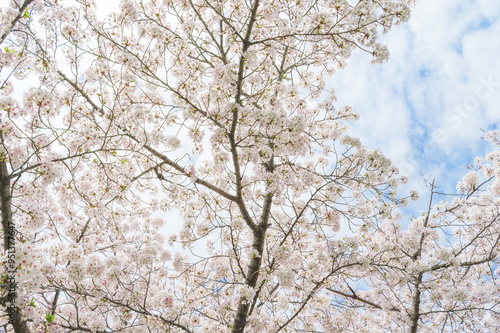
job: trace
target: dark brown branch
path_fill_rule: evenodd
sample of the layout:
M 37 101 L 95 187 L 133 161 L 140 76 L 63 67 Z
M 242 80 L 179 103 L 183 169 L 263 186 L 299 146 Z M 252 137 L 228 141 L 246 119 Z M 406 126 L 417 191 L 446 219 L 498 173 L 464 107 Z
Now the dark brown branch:
M 5 32 L 0 38 L 0 44 L 3 43 L 16 24 L 24 14 L 25 11 L 29 4 L 30 4 L 34 1 L 32 0 L 25 0 L 24 2 L 19 9 L 18 12 L 17 16 L 12 21 L 9 27 Z
M 12 218 L 13 215 L 11 201 L 11 184 L 9 172 L 7 166 L 7 161 L 6 156 L 1 156 L 0 165 L 0 207 L 2 220 L 3 236 L 3 246 L 5 253 L 13 246 L 15 246 L 15 230 Z M 22 319 L 22 314 L 17 306 L 14 308 L 15 314 L 13 325 L 15 333 L 29 333 L 30 331 L 26 321 Z M 1 145 L 4 146 L 4 140 L 3 133 L 0 131 L 0 137 Z M 9 299 L 9 301 L 14 301 L 13 299 Z
M 325 289 L 336 294 L 338 294 L 345 297 L 367 304 L 381 310 L 385 309 L 381 306 L 366 299 L 360 297 L 354 293 L 353 294 L 349 294 L 327 287 Z M 398 308 L 393 306 L 392 308 L 388 309 L 388 310 L 401 312 L 401 309 Z
M 187 175 L 188 174 L 185 168 L 184 168 L 175 162 L 170 159 L 165 155 L 159 152 L 148 145 L 144 144 L 143 147 L 154 155 L 162 160 L 166 164 L 170 166 L 183 174 Z M 214 185 L 202 179 L 196 178 L 193 183 L 199 184 L 215 192 L 225 198 L 234 202 L 237 202 L 238 200 L 235 196 L 230 194 L 226 192 Z M 132 138 L 134 136 L 127 135 Z
M 415 282 L 413 295 L 412 310 L 410 316 L 410 328 L 409 332 L 412 333 L 416 333 L 418 328 L 418 322 L 421 314 L 420 313 L 420 305 L 421 301 L 420 297 L 421 297 L 420 285 L 422 282 L 423 273 L 420 273 L 417 277 L 416 281 Z
M 256 0 L 253 4 L 252 9 L 243 42 L 243 46 L 240 58 L 235 99 L 235 105 L 232 110 L 233 114 L 229 137 L 236 181 L 236 189 L 237 203 L 240 211 L 246 223 L 253 231 L 252 257 L 248 269 L 246 277 L 246 286 L 255 289 L 259 275 L 262 262 L 262 256 L 264 249 L 265 237 L 268 225 L 269 212 L 272 201 L 272 194 L 266 195 L 261 223 L 257 226 L 251 218 L 247 210 L 243 200 L 242 187 L 242 179 L 237 150 L 236 138 L 236 128 L 237 128 L 244 76 L 245 60 L 245 54 L 249 47 L 252 30 L 256 20 L 256 16 L 259 5 L 259 0 Z M 247 321 L 251 300 L 245 297 L 241 297 L 232 327 L 231 333 L 243 333 Z

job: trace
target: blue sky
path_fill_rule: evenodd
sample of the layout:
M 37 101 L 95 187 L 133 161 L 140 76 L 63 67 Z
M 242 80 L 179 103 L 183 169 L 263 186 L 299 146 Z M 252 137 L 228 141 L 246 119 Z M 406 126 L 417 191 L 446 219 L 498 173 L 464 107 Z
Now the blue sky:
M 328 83 L 337 91 L 338 106 L 351 105 L 361 116 L 358 122 L 351 124 L 351 135 L 359 137 L 368 148 L 382 150 L 404 174 L 410 177 L 409 188 L 418 189 L 422 198 L 428 197 L 421 174 L 426 178 L 433 177 L 443 190 L 451 191 L 455 189 L 456 183 L 468 171 L 464 168 L 477 156 L 482 156 L 493 149 L 490 144 L 478 138 L 482 129 L 488 130 L 500 128 L 500 0 L 418 0 L 408 24 L 396 27 L 381 39 L 391 50 L 391 59 L 383 65 L 370 64 L 371 56 L 355 51 L 346 68 L 336 73 Z M 417 209 L 425 208 L 425 202 L 421 202 Z

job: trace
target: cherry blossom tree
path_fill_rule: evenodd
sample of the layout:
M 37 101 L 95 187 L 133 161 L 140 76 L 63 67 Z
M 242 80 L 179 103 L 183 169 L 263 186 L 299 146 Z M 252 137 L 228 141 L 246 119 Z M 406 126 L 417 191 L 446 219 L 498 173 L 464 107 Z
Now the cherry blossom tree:
M 69 1 L 14 1 L 3 10 L 0 25 L 2 39 L 1 62 L 2 217 L 5 264 L 9 264 L 9 231 L 15 235 L 16 322 L 9 322 L 7 299 L 5 295 L 3 326 L 15 332 L 375 332 L 380 331 L 408 332 L 445 330 L 478 331 L 498 326 L 498 197 L 499 151 L 479 160 L 457 187 L 459 194 L 434 206 L 437 189 L 430 180 L 429 210 L 408 222 L 399 209 L 418 196 L 398 197 L 397 187 L 407 181 L 379 150 L 369 151 L 347 133 L 349 123 L 359 117 L 350 107 L 336 107 L 334 91 L 326 88 L 325 79 L 344 66 L 353 49 L 372 53 L 375 63 L 387 60 L 388 50 L 377 42 L 379 35 L 408 19 L 411 0 L 316 1 L 202 1 L 120 1 L 120 11 L 101 19 L 92 0 Z M 500 135 L 492 131 L 484 137 L 497 145 Z M 9 281 L 3 281 L 3 294 L 8 295 Z
M 80 167 L 88 158 L 100 159 L 96 152 L 105 152 L 105 142 L 98 139 L 106 137 L 89 132 L 88 113 L 75 102 L 79 94 L 56 82 L 63 74 L 57 72 L 48 49 L 40 50 L 40 40 L 30 38 L 32 18 L 30 14 L 37 10 L 29 5 L 34 1 L 26 1 L 20 5 L 14 2 L 2 12 L 1 39 L 5 46 L 0 56 L 1 75 L 0 88 L 0 103 L 2 111 L 0 121 L 0 191 L 3 238 L 4 271 L 2 275 L 2 295 L 0 303 L 4 308 L 3 325 L 11 324 L 15 332 L 29 332 L 36 305 L 34 295 L 38 293 L 48 271 L 46 250 L 54 247 L 54 241 L 61 240 L 68 235 L 79 233 L 76 243 L 80 242 L 86 227 L 80 223 L 72 212 L 81 208 L 76 201 L 66 202 L 63 194 L 65 190 L 72 189 L 78 191 L 80 200 L 88 201 L 87 193 L 84 180 L 92 179 L 105 187 L 114 179 L 108 177 L 98 180 L 98 173 L 89 177 L 88 167 Z M 41 315 L 46 321 L 42 326 L 50 326 L 56 308 Z M 39 4 L 41 13 L 48 12 L 54 9 L 52 3 Z M 111 195 L 99 199 L 111 201 L 115 198 Z M 61 198 L 59 202 L 55 197 L 57 192 Z M 66 268 L 72 269 L 69 260 Z M 67 206 L 71 207 L 71 212 L 66 212 Z M 64 228 L 64 233 L 60 232 L 59 228 Z M 98 170 L 106 172 L 104 167 Z M 35 77 L 34 83 L 29 82 Z

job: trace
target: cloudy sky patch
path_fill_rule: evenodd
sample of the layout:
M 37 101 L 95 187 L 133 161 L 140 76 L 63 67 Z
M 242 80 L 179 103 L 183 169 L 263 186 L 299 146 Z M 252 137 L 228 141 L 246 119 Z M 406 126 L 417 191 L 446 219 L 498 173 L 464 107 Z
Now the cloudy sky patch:
M 410 177 L 409 187 L 425 192 L 423 178 L 435 178 L 443 190 L 454 191 L 456 183 L 467 171 L 465 167 L 477 156 L 482 156 L 493 148 L 488 143 L 477 138 L 483 130 L 497 129 L 500 122 L 500 47 L 500 0 L 421 0 L 416 3 L 411 20 L 406 24 L 395 28 L 382 38 L 391 52 L 391 58 L 387 63 L 380 65 L 370 64 L 370 56 L 361 52 L 355 52 L 347 67 L 336 74 L 329 83 L 337 92 L 340 107 L 345 104 L 352 106 L 361 116 L 359 121 L 351 125 L 353 135 L 360 137 L 363 143 L 371 149 L 380 148 L 402 172 Z

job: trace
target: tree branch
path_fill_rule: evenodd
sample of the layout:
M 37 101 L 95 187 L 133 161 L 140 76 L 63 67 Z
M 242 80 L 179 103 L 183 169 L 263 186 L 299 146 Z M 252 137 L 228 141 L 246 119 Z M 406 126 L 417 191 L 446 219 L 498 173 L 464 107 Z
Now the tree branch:
M 5 40 L 14 27 L 15 25 L 24 14 L 25 11 L 29 4 L 30 4 L 34 1 L 32 0 L 25 0 L 24 2 L 19 9 L 18 12 L 17 16 L 12 21 L 9 27 L 0 38 L 0 44 L 2 44 Z
M 324 288 L 329 291 L 354 300 L 367 304 L 381 310 L 385 309 L 381 306 L 366 299 L 360 297 L 354 293 L 352 294 L 348 294 L 328 287 Z M 393 306 L 392 308 L 388 309 L 389 310 L 394 311 L 401 312 L 401 309 L 398 308 Z

